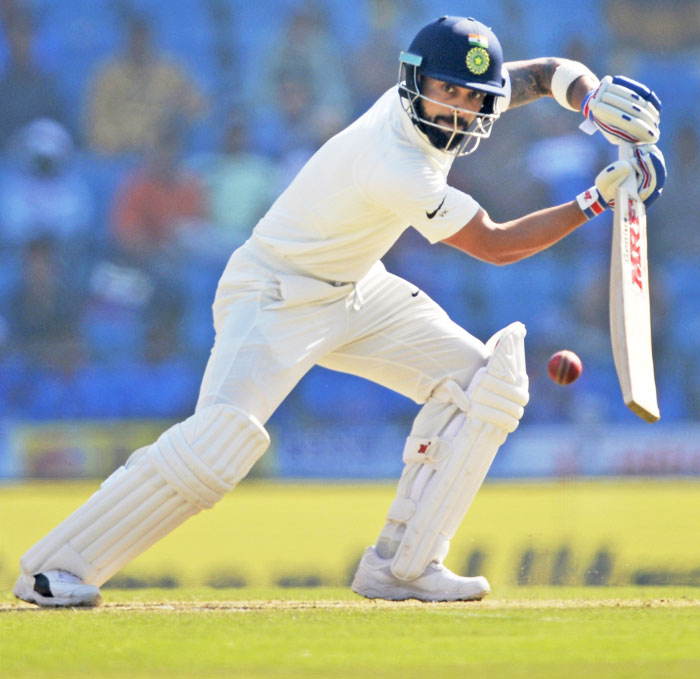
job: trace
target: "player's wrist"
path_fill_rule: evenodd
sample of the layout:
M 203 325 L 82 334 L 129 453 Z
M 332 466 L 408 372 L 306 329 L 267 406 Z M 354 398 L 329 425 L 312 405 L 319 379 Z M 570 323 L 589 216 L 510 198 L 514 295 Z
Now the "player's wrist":
M 597 83 L 598 79 L 593 72 L 580 62 L 564 59 L 555 70 L 552 78 L 551 87 L 552 95 L 559 105 L 566 109 L 574 111 L 582 110 L 582 106 L 580 109 L 569 100 L 569 88 L 580 78 L 585 76 L 591 79 L 593 83 Z
M 580 209 L 589 220 L 603 213 L 610 205 L 603 197 L 595 186 L 593 186 L 576 196 L 576 201 Z

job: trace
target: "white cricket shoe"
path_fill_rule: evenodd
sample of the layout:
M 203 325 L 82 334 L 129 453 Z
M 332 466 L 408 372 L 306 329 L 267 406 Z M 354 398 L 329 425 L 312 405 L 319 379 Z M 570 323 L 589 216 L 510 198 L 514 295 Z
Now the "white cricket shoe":
M 391 572 L 391 559 L 381 559 L 373 547 L 368 547 L 361 560 L 351 586 L 353 591 L 367 598 L 393 600 L 417 599 L 421 601 L 432 602 L 463 601 L 480 600 L 490 592 L 490 586 L 485 577 L 462 577 L 453 573 L 441 564 L 432 562 L 418 578 L 408 581 L 398 579 Z
M 44 607 L 91 607 L 98 606 L 101 602 L 101 596 L 99 588 L 93 585 L 84 584 L 80 578 L 66 571 L 60 570 L 49 570 L 44 573 L 33 575 L 21 574 L 13 590 L 14 595 L 21 600 Z

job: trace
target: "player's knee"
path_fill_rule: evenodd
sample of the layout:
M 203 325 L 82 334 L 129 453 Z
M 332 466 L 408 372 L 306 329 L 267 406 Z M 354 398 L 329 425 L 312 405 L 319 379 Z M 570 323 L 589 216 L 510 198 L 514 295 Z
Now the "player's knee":
M 252 437 L 263 439 L 269 443 L 269 437 L 266 431 L 255 416 L 236 406 L 226 403 L 215 403 L 196 410 L 194 414 L 181 423 L 183 434 L 191 446 L 212 445 L 221 445 L 220 435 L 226 436 L 238 432 L 246 432 Z
M 527 388 L 506 382 L 490 375 L 485 370 L 477 374 L 467 392 L 467 396 L 469 400 L 469 415 L 484 422 L 488 422 L 508 433 L 512 433 L 517 427 L 524 413 L 524 407 L 527 403 L 529 398 Z
M 486 345 L 491 352 L 486 366 L 477 372 L 465 394 L 470 404 L 470 415 L 491 423 L 508 433 L 514 431 L 523 415 L 525 407 L 529 400 L 529 383 L 525 363 L 524 339 L 526 332 L 523 323 L 513 323 L 494 335 Z
M 165 431 L 146 453 L 149 459 L 168 483 L 189 501 L 203 508 L 209 508 L 238 483 L 250 470 L 269 445 L 269 436 L 257 419 L 237 408 L 224 403 L 198 409 L 195 414 Z
M 270 441 L 268 433 L 255 416 L 235 406 L 219 403 L 199 410 L 181 425 L 183 436 L 198 456 L 229 482 L 235 484 L 247 473 L 254 463 L 268 448 Z
M 469 416 L 494 425 L 508 433 L 514 431 L 523 415 L 525 406 L 529 401 L 528 379 L 525 367 L 524 341 L 525 329 L 521 323 L 514 323 L 495 334 L 485 346 L 485 360 L 476 370 L 470 371 L 468 380 L 460 379 L 460 375 L 451 375 L 438 384 L 426 406 L 426 412 L 430 411 L 432 401 L 438 409 L 440 404 L 445 404 L 465 413 Z

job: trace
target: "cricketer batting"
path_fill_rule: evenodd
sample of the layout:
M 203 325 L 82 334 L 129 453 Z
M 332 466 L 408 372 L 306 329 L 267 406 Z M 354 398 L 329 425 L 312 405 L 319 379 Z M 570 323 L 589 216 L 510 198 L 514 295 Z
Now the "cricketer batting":
M 361 560 L 351 588 L 361 596 L 393 600 L 449 601 L 482 599 L 490 589 L 485 577 L 460 577 L 442 565 L 451 540 L 484 479 L 498 449 L 518 425 L 529 397 L 524 348 L 525 326 L 515 321 L 484 344 L 452 321 L 440 306 L 405 280 L 387 272 L 380 259 L 411 224 L 431 243 L 444 242 L 480 259 L 502 266 L 546 249 L 610 206 L 617 186 L 631 175 L 636 178 L 641 199 L 648 205 L 660 194 L 665 178 L 663 158 L 658 148 L 660 102 L 645 86 L 623 77 L 598 78 L 581 63 L 555 57 L 504 63 L 500 42 L 490 28 L 471 18 L 441 17 L 422 28 L 399 60 L 399 80 L 364 115 L 321 147 L 258 223 L 248 241 L 233 253 L 218 286 L 213 309 L 216 337 L 193 415 L 164 432 L 153 444 L 135 451 L 124 466 L 116 470 L 87 502 L 24 554 L 15 596 L 41 606 L 92 606 L 100 602 L 100 584 L 192 515 L 212 507 L 243 478 L 269 445 L 266 421 L 312 365 L 319 365 L 372 380 L 422 404 L 402 451 L 405 465 L 383 529 Z M 496 224 L 475 198 L 450 186 L 446 179 L 455 157 L 471 154 L 506 110 L 551 96 L 564 108 L 582 112 L 613 144 L 623 139 L 640 145 L 635 158 L 615 162 L 599 173 L 590 189 L 569 202 Z

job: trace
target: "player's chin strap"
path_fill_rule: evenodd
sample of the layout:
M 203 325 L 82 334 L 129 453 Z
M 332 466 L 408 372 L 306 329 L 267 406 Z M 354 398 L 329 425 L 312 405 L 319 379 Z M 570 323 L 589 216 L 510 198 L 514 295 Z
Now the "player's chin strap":
M 521 323 L 513 323 L 495 335 L 486 345 L 492 352 L 486 366 L 478 370 L 465 392 L 454 380 L 447 380 L 440 386 L 419 412 L 405 446 L 403 458 L 406 464 L 399 483 L 397 496 L 390 508 L 386 524 L 375 547 L 380 557 L 393 559 L 391 569 L 396 578 L 411 580 L 419 577 L 431 562 L 441 562 L 447 554 L 450 542 L 481 485 L 499 448 L 518 424 L 529 398 L 524 349 L 525 326 Z

